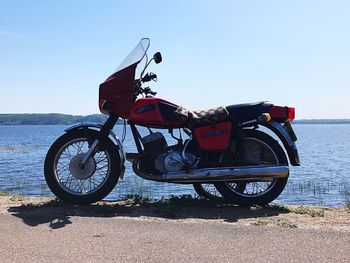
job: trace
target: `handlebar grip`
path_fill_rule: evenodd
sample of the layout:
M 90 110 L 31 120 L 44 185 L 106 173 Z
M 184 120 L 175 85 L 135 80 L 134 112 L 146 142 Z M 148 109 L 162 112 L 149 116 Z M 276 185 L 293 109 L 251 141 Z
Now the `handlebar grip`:
M 149 74 L 148 72 L 142 79 L 143 82 L 147 82 L 152 80 L 158 77 L 157 76 L 157 75 L 153 73 Z

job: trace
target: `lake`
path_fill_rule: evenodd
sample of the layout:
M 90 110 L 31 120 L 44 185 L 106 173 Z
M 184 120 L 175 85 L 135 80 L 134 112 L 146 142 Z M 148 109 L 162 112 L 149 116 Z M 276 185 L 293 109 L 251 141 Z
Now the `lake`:
M 316 125 L 298 124 L 293 126 L 298 137 L 297 145 L 302 163 L 301 167 L 292 167 L 287 187 L 275 202 L 282 204 L 301 204 L 324 205 L 337 207 L 342 206 L 350 200 L 350 174 L 348 170 L 350 166 L 350 125 Z M 0 126 L 0 190 L 18 194 L 37 196 L 53 196 L 46 184 L 43 173 L 43 164 L 46 153 L 51 144 L 61 135 L 67 126 Z M 158 198 L 174 195 L 188 194 L 195 195 L 192 185 L 182 185 L 159 183 L 144 180 L 136 176 L 131 170 L 131 166 L 127 161 L 124 179 L 119 181 L 116 187 L 106 199 L 115 199 L 127 194 L 137 194 L 153 198 Z M 125 144 L 125 150 L 135 152 L 135 145 L 128 129 Z M 120 138 L 122 128 L 118 126 L 115 131 Z

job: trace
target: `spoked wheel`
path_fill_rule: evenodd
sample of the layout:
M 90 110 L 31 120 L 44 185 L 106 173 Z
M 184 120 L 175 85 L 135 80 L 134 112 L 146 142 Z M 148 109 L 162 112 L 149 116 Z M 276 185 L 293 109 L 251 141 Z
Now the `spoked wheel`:
M 224 201 L 224 198 L 216 188 L 214 184 L 208 184 L 197 183 L 193 184 L 194 189 L 198 195 L 199 196 L 210 200 L 217 201 Z
M 195 190 L 198 195 L 199 196 L 210 200 L 223 202 L 226 200 L 225 199 L 217 189 L 215 185 L 217 184 L 209 184 L 195 183 L 197 184 L 193 184 L 193 186 Z M 243 192 L 245 188 L 245 183 L 241 183 L 240 182 L 236 183 L 227 183 L 227 184 L 230 188 L 234 189 L 239 192 Z
M 104 142 L 103 146 L 98 149 L 94 156 L 89 158 L 83 168 L 81 163 L 92 142 L 93 138 L 97 138 L 98 132 L 94 130 L 73 130 L 59 137 L 48 151 L 45 161 L 45 165 L 44 169 L 46 182 L 53 193 L 59 198 L 64 201 L 76 204 L 89 204 L 103 199 L 115 186 L 119 178 L 121 163 L 119 153 L 113 142 L 108 137 Z
M 272 201 L 280 195 L 286 184 L 288 178 L 278 178 L 271 180 L 238 181 L 245 184 L 244 190 L 237 191 L 235 188 L 231 187 L 230 183 L 220 183 L 216 184 L 218 191 L 224 196 L 227 201 L 244 206 L 259 205 L 264 205 Z M 276 140 L 261 131 L 244 129 L 243 155 L 241 158 L 243 161 L 243 165 L 288 165 L 287 159 L 283 150 Z

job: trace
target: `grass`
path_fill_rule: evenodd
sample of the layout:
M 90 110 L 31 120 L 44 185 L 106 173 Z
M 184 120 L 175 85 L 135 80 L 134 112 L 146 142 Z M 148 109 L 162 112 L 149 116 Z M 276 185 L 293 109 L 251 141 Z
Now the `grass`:
M 324 217 L 326 208 L 314 209 L 312 209 L 308 207 L 304 206 L 300 206 L 295 209 L 290 212 L 292 212 L 298 214 L 306 214 L 311 216 L 312 217 Z
M 142 205 L 151 208 L 156 215 L 167 218 L 176 218 L 179 212 L 183 211 L 187 207 L 212 207 L 218 204 L 216 202 L 200 198 L 196 198 L 190 195 L 172 196 L 158 200 L 151 199 L 147 197 L 143 197 L 140 195 L 126 195 L 119 200 L 129 207 L 133 207 Z
M 4 191 L 0 191 L 0 196 L 5 197 L 10 197 L 10 200 L 13 201 L 21 201 L 25 200 L 25 196 L 20 195 L 16 194 L 14 194 Z
M 10 196 L 10 194 L 4 191 L 0 191 L 0 196 Z
M 345 204 L 345 208 L 350 212 L 350 202 L 348 202 Z
M 190 207 L 194 206 L 199 207 L 205 207 L 212 206 L 217 204 L 217 202 L 201 198 L 196 198 L 190 195 L 182 195 L 180 196 L 171 196 L 170 198 L 166 199 L 161 199 L 160 202 L 163 202 L 167 204 L 179 206 Z
M 117 204 L 105 204 L 101 203 L 97 204 L 92 204 L 90 207 L 96 212 L 107 215 L 132 213 L 135 207 L 142 206 L 150 208 L 153 212 L 155 214 L 162 217 L 171 218 L 175 218 L 187 208 L 195 207 L 200 208 L 224 206 L 224 204 L 209 200 L 195 197 L 189 195 L 173 196 L 156 200 L 136 194 L 137 195 L 126 195 L 119 199 Z M 274 204 L 261 207 L 261 209 L 266 208 L 273 211 L 273 210 L 281 212 L 308 215 L 312 217 L 324 217 L 327 208 L 315 208 L 301 205 L 296 208 L 291 208 L 285 205 L 279 204 Z M 77 206 L 63 202 L 58 199 L 53 199 L 46 202 L 37 204 L 29 204 L 27 208 L 55 207 L 62 206 L 69 209 Z M 21 201 L 25 200 L 25 196 L 11 194 L 5 191 L 0 191 L 0 196 L 5 196 L 9 197 L 11 201 Z M 264 225 L 268 223 L 260 219 L 252 223 L 252 225 Z M 344 208 L 350 212 L 350 203 L 348 200 Z M 79 207 L 84 210 L 85 210 L 84 206 Z M 25 207 L 28 205 L 24 204 L 21 206 Z M 258 205 L 256 208 L 259 209 Z
M 177 218 L 182 211 L 187 207 L 212 207 L 215 202 L 207 201 L 209 200 L 195 198 L 190 195 L 177 196 L 173 196 L 169 198 L 158 200 L 154 200 L 147 197 L 143 197 L 140 195 L 125 195 L 115 203 L 108 204 L 110 203 L 99 202 L 95 204 L 87 205 L 75 205 L 64 202 L 58 199 L 52 199 L 45 202 L 38 203 L 22 204 L 21 209 L 31 210 L 45 208 L 58 207 L 63 209 L 67 215 L 83 215 L 96 214 L 106 216 L 113 216 L 119 214 L 132 214 L 135 208 L 141 206 L 148 209 L 158 216 L 168 218 Z M 21 201 L 24 197 L 6 194 L 6 196 L 11 196 L 11 200 Z
M 298 227 L 297 224 L 294 223 L 287 220 L 278 220 L 276 224 L 279 226 L 286 228 L 290 228 L 294 229 Z
M 152 202 L 155 201 L 147 197 L 143 197 L 143 196 L 137 194 L 133 195 L 129 195 L 131 194 L 127 195 L 126 195 L 120 198 L 118 201 L 123 201 L 127 204 L 132 205 L 136 205 L 147 204 Z
M 20 195 L 9 195 L 11 196 L 10 199 L 12 201 L 24 201 L 25 199 L 25 197 Z
M 169 198 L 159 200 L 154 202 L 153 204 L 155 208 L 154 211 L 156 214 L 162 217 L 171 218 L 176 218 L 178 213 L 182 211 L 184 208 L 189 207 L 209 207 L 217 204 L 216 202 L 204 199 L 199 198 L 195 198 L 190 195 L 182 195 L 180 196 L 172 196 Z
M 59 210 L 54 211 L 57 212 L 63 211 L 67 215 L 92 215 L 96 214 L 104 216 L 113 216 L 119 214 L 127 214 L 132 212 L 132 207 L 118 204 L 108 205 L 110 204 L 98 204 L 100 203 L 89 205 L 76 205 L 64 202 L 57 198 L 43 202 L 39 203 L 33 203 L 23 204 L 19 207 L 22 209 L 29 210 L 33 210 L 49 208 L 59 208 Z
M 281 204 L 274 204 L 272 205 L 268 205 L 267 208 L 271 208 L 278 211 L 284 212 L 288 212 L 288 213 L 292 211 L 286 206 Z
M 251 223 L 252 226 L 265 226 L 269 223 L 268 222 L 260 219 Z

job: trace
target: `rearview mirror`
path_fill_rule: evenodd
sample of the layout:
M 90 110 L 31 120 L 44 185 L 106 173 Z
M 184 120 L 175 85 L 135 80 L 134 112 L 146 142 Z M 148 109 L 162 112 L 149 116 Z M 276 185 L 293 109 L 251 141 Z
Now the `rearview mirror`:
M 160 52 L 158 52 L 154 54 L 153 58 L 156 64 L 160 64 L 158 63 L 162 62 L 162 57 Z

